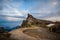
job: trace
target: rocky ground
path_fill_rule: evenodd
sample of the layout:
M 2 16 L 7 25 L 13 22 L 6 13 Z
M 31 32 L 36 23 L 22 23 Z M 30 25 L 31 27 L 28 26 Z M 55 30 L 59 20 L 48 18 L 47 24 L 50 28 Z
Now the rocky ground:
M 36 40 L 36 38 L 30 36 L 22 32 L 27 29 L 32 29 L 30 28 L 19 28 L 21 29 L 17 29 L 10 32 L 12 34 L 11 37 L 11 38 L 15 38 L 17 40 Z M 34 27 L 34 29 L 35 29 L 35 28 Z
M 2 27 L 0 27 L 0 40 L 16 40 L 12 38 L 10 38 L 10 36 L 11 34 L 5 29 Z
M 60 35 L 59 35 L 55 33 L 48 32 L 45 28 L 36 27 L 34 28 L 21 28 L 14 30 L 10 32 L 12 34 L 11 37 L 16 39 L 17 40 L 60 40 L 59 36 L 60 38 Z
M 60 40 L 60 34 L 55 33 L 51 32 L 50 32 L 44 28 L 39 28 L 37 29 L 28 29 L 24 31 L 24 33 L 29 35 L 30 36 L 37 38 L 37 40 L 41 40 L 39 39 L 44 40 Z

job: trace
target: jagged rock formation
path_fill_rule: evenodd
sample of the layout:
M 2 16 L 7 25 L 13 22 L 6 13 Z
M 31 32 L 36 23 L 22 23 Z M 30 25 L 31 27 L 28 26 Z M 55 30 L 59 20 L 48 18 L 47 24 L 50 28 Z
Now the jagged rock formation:
M 53 32 L 60 33 L 60 22 L 56 21 L 58 22 L 54 22 L 55 25 L 54 25 L 50 27 L 49 26 L 49 31 Z
M 21 26 L 22 27 L 31 27 L 31 25 L 36 25 L 40 27 L 46 27 L 47 24 L 53 23 L 54 22 L 43 20 L 34 18 L 32 15 L 28 14 L 28 16 L 26 20 L 24 20 Z
M 38 27 L 42 27 L 47 28 L 51 31 L 56 31 L 57 30 L 58 31 L 59 29 L 59 33 L 60 32 L 59 28 L 60 30 L 60 22 L 54 22 L 45 20 L 37 19 L 31 15 L 29 13 L 28 16 L 25 21 L 24 19 L 23 22 L 21 26 L 22 27 L 32 27 L 33 25 Z M 49 24 L 56 24 L 52 26 L 50 27 L 45 26 Z

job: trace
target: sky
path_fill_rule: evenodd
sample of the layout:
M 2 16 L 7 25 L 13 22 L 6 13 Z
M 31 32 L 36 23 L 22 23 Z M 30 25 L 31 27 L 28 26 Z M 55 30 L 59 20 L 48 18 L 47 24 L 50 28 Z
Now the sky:
M 0 0 L 0 24 L 1 26 L 5 26 L 14 27 L 18 25 L 21 25 L 22 21 L 26 19 L 28 13 L 39 19 L 49 20 L 54 21 L 58 20 L 59 22 L 60 20 L 60 0 Z

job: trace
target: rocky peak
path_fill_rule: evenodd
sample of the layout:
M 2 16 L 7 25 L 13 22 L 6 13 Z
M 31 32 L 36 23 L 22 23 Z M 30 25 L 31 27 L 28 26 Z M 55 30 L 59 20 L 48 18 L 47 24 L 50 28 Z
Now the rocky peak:
M 27 19 L 33 19 L 34 17 L 30 14 L 29 13 Z
M 26 20 L 24 20 L 21 26 L 24 27 L 29 27 L 30 26 L 31 28 L 31 25 L 43 26 L 47 25 L 48 24 L 52 22 L 49 21 L 38 19 L 29 14 L 28 15 L 28 16 Z
M 32 15 L 28 14 L 28 18 L 30 17 L 34 17 Z

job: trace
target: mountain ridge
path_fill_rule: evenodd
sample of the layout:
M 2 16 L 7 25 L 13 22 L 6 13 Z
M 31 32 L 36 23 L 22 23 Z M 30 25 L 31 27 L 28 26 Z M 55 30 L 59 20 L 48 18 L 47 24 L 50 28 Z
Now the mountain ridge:
M 28 18 L 27 16 L 26 20 L 23 20 L 21 27 L 27 27 L 33 25 L 40 25 L 38 26 L 42 25 L 41 26 L 44 24 L 45 25 L 52 23 L 53 23 L 55 22 L 44 20 L 38 19 L 29 14 L 28 13 Z

